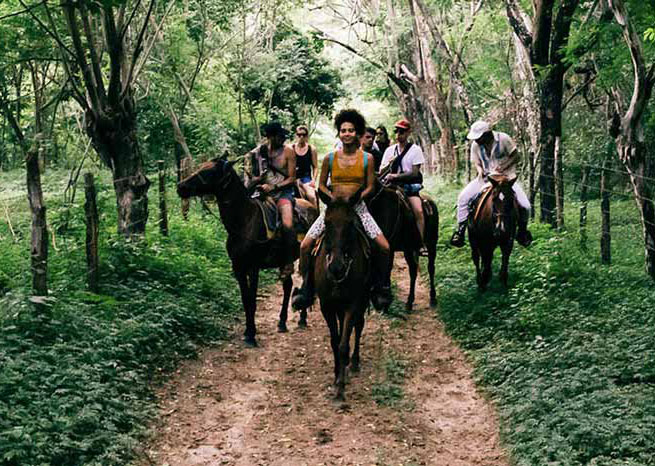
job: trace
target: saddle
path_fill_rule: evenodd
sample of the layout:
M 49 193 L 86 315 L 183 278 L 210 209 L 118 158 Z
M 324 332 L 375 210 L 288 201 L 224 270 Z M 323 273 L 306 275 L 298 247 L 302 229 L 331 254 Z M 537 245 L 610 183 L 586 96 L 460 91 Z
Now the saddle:
M 485 203 L 489 195 L 491 194 L 493 186 L 489 185 L 483 188 L 479 193 L 472 197 L 468 204 L 469 210 L 469 217 L 472 222 L 476 222 L 478 218 L 480 211 L 482 207 Z
M 369 259 L 371 255 L 371 242 L 368 237 L 360 221 L 358 219 L 356 225 L 357 236 L 358 240 L 363 251 L 366 259 Z M 317 257 L 321 249 L 324 240 L 325 232 L 323 232 L 317 239 L 314 247 L 312 251 L 312 257 Z
M 271 240 L 281 235 L 282 225 L 281 218 L 274 199 L 270 197 L 265 197 L 254 199 L 261 212 L 266 232 L 266 240 Z M 307 231 L 317 217 L 317 213 L 310 208 L 308 200 L 299 202 L 298 199 L 294 204 L 294 211 L 293 220 L 295 233 L 299 242 L 303 240 Z

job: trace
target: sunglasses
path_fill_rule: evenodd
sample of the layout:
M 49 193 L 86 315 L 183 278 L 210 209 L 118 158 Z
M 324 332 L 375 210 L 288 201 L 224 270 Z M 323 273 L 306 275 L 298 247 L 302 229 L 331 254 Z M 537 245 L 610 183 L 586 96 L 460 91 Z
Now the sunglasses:
M 407 132 L 407 130 L 402 128 L 395 128 L 394 131 L 397 134 L 402 134 L 406 132 Z
M 307 135 L 307 133 L 297 133 L 295 134 L 299 137 L 306 137 Z

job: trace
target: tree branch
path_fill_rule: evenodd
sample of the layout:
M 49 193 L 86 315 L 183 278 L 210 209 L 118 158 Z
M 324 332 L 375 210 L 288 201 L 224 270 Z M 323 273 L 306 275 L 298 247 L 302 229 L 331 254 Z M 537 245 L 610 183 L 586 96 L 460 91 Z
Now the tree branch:
M 533 39 L 530 30 L 524 22 L 522 13 L 516 0 L 506 0 L 506 10 L 509 22 L 515 33 L 523 45 L 528 51 L 531 48 Z

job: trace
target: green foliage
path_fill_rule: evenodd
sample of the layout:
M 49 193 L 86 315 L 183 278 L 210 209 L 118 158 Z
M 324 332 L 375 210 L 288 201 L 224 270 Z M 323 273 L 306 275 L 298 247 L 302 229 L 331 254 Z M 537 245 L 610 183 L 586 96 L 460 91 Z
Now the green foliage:
M 392 353 L 388 355 L 381 363 L 381 367 L 377 370 L 383 372 L 383 376 L 373 384 L 371 390 L 372 398 L 378 405 L 391 406 L 400 406 L 404 400 L 404 391 L 403 386 L 407 370 L 407 363 L 396 355 Z
M 612 200 L 613 266 L 600 266 L 598 245 L 595 240 L 587 252 L 580 251 L 578 234 L 572 231 L 558 235 L 542 225 L 531 226 L 536 240 L 529 249 L 515 248 L 510 263 L 510 288 L 505 292 L 498 281 L 499 252 L 496 257 L 490 292 L 482 294 L 477 291 L 474 269 L 468 247 L 458 251 L 444 246 L 439 255 L 437 273 L 439 313 L 448 331 L 472 357 L 478 381 L 495 402 L 500 414 L 502 435 L 515 464 L 524 465 L 556 464 L 577 465 L 654 464 L 655 450 L 651 439 L 655 424 L 655 343 L 653 307 L 655 288 L 643 269 L 643 252 L 637 211 L 632 200 Z M 600 208 L 596 201 L 589 205 L 589 238 L 599 237 Z M 432 188 L 441 202 L 444 213 L 458 191 L 440 184 Z M 568 200 L 567 219 L 570 227 L 576 225 L 578 205 Z M 445 214 L 442 239 L 445 244 L 454 223 Z
M 179 203 L 170 195 L 170 237 L 163 238 L 154 226 L 143 244 L 131 243 L 115 236 L 114 201 L 110 181 L 99 185 L 99 206 L 101 214 L 100 291 L 97 295 L 86 291 L 83 209 L 80 200 L 73 206 L 68 227 L 57 232 L 58 251 L 51 248 L 49 276 L 52 302 L 46 313 L 36 313 L 25 300 L 29 289 L 29 217 L 23 197 L 10 206 L 14 228 L 19 236 L 19 243 L 13 243 L 6 224 L 0 224 L 0 243 L 4 249 L 0 261 L 0 345 L 0 465 L 66 464 L 71 465 L 104 464 L 126 464 L 145 432 L 145 427 L 154 413 L 152 385 L 182 358 L 192 357 L 199 346 L 213 343 L 225 336 L 226 327 L 241 308 L 239 295 L 224 246 L 224 232 L 212 217 L 200 218 L 200 207 L 194 204 L 188 223 L 179 218 Z M 59 222 L 66 215 L 67 207 L 46 192 L 51 222 Z M 49 184 L 54 187 L 56 176 L 63 175 L 48 173 Z

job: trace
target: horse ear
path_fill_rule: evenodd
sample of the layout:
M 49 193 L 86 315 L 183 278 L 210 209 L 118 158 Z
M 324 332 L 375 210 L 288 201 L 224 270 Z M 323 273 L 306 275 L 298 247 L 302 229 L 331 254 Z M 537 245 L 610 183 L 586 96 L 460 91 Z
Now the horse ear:
M 364 189 L 364 187 L 360 187 L 355 193 L 348 198 L 347 202 L 350 207 L 354 207 L 359 201 L 361 199 L 361 195 Z
M 327 206 L 328 206 L 331 204 L 332 200 L 329 195 L 328 195 L 325 193 L 320 189 L 318 189 L 317 192 L 318 192 L 318 196 L 323 203 Z
M 514 176 L 516 177 L 511 178 L 508 182 L 509 187 L 512 187 L 515 183 L 517 181 L 518 177 Z
M 227 161 L 229 156 L 229 153 L 226 149 L 220 158 Z
M 226 160 L 227 164 L 231 167 L 233 167 L 237 162 L 237 160 Z
M 492 176 L 488 176 L 488 180 L 492 185 L 495 188 L 497 188 L 499 184 L 498 180 L 496 179 Z

